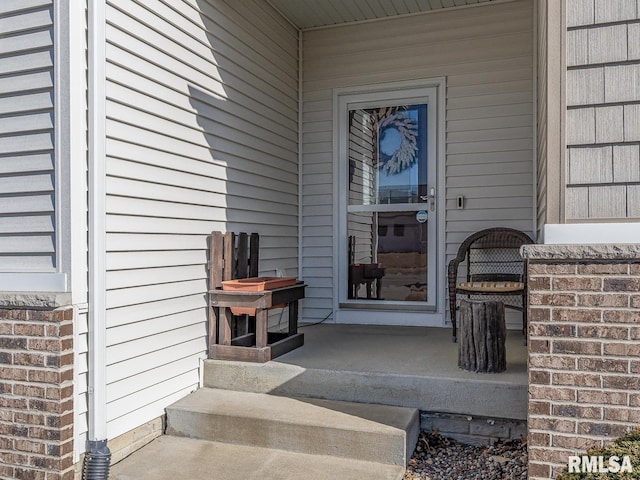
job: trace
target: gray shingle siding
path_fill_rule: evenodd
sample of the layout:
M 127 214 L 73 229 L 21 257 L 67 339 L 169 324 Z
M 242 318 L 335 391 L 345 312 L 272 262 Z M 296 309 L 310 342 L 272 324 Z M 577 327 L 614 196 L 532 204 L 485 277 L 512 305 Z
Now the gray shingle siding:
M 582 219 L 637 218 L 639 213 L 633 205 L 639 185 L 640 151 L 638 147 L 640 140 L 640 23 L 640 8 L 636 0 L 567 0 L 567 158 L 568 162 L 566 208 L 567 221 Z M 582 207 L 575 202 L 587 202 Z

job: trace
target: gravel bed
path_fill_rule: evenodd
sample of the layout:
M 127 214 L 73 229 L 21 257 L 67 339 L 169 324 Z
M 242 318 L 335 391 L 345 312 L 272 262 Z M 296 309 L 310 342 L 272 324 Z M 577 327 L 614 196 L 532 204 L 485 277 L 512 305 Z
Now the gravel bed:
M 404 480 L 527 480 L 527 458 L 526 441 L 516 440 L 497 443 L 491 446 L 473 446 L 460 443 L 433 433 L 421 432 L 416 449 L 408 465 Z

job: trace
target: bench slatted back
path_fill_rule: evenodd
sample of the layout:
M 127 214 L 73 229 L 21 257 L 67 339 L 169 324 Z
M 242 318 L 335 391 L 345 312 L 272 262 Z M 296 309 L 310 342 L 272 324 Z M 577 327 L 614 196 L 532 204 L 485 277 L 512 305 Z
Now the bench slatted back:
M 248 234 L 244 233 L 235 234 L 231 232 L 223 233 L 215 230 L 211 235 L 210 246 L 209 271 L 209 290 L 222 288 L 222 281 L 258 276 L 259 252 L 259 234 L 255 233 Z

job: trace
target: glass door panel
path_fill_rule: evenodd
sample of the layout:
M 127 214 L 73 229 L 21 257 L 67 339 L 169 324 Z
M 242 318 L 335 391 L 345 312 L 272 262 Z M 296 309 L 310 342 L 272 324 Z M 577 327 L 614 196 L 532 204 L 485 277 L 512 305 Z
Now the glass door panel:
M 426 195 L 428 176 L 427 161 L 427 104 L 418 105 L 398 106 L 349 110 L 349 205 L 399 204 L 424 202 L 419 198 Z
M 435 306 L 435 270 L 433 261 L 435 249 L 435 180 L 435 162 L 433 130 L 430 126 L 430 107 L 427 103 L 381 104 L 359 108 L 348 108 L 348 131 L 346 139 L 348 166 L 348 179 L 346 229 L 348 240 L 348 275 L 346 299 L 354 303 L 405 304 Z

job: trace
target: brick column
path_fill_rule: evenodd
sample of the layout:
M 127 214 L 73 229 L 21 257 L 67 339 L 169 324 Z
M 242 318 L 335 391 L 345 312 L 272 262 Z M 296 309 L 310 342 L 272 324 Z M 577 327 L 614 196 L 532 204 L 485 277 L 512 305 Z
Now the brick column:
M 597 447 L 614 440 L 640 423 L 640 295 L 640 245 L 614 245 L 570 246 L 535 245 L 524 247 L 523 254 L 528 263 L 529 299 L 529 400 L 528 423 L 529 479 L 552 479 L 567 465 L 568 455 L 583 454 L 588 447 Z
M 22 295 L 17 301 L 1 294 L 0 306 L 0 478 L 39 479 L 73 479 L 73 309 L 69 306 L 58 306 L 60 298 L 50 295 Z

